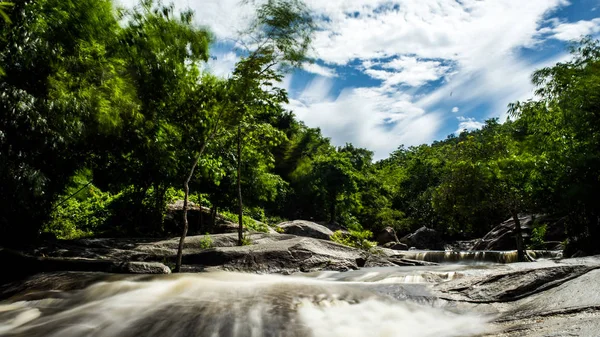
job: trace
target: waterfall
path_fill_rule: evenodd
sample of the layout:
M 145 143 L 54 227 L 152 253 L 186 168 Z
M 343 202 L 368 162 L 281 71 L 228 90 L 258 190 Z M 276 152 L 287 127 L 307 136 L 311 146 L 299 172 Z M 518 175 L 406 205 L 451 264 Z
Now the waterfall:
M 401 253 L 403 258 L 429 262 L 444 263 L 512 263 L 517 262 L 517 250 L 511 251 L 410 251 Z M 545 258 L 562 258 L 562 251 L 527 250 L 527 254 L 534 259 Z
M 58 290 L 25 294 L 0 303 L 0 336 L 9 337 L 133 337 L 143 336 L 156 337 L 213 336 L 228 337 L 279 336 L 284 337 L 335 336 L 388 336 L 441 337 L 478 335 L 486 331 L 486 318 L 471 314 L 455 314 L 445 310 L 408 301 L 398 301 L 344 282 L 336 282 L 303 277 L 243 274 L 223 272 L 158 276 L 142 280 L 124 277 L 118 280 L 101 281 L 79 290 Z

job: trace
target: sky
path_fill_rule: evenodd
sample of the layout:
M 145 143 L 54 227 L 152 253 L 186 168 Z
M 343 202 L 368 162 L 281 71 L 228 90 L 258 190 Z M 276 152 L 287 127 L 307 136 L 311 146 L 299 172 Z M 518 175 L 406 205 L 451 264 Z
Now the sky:
M 383 159 L 401 145 L 412 146 L 444 139 L 450 134 L 481 127 L 486 119 L 497 117 L 503 122 L 507 117 L 507 104 L 533 97 L 533 86 L 530 79 L 533 71 L 569 59 L 567 45 L 585 34 L 600 38 L 600 0 L 304 0 L 315 16 L 319 28 L 314 37 L 311 55 L 316 61 L 287 75 L 280 85 L 288 91 L 290 99 L 288 108 L 309 127 L 318 127 L 337 147 L 349 143 L 374 151 L 374 159 Z M 196 11 L 196 23 L 208 27 L 216 37 L 208 67 L 214 73 L 221 76 L 229 76 L 239 56 L 234 52 L 234 42 L 252 18 L 253 8 L 239 0 L 173 0 L 179 9 L 190 8 Z M 124 5 L 131 6 L 135 0 L 120 0 Z

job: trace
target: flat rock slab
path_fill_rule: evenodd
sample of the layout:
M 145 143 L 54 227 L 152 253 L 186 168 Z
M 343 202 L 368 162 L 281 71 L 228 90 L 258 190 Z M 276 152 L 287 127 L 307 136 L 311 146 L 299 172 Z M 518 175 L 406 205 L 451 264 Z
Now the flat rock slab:
M 366 260 L 364 254 L 358 250 L 328 241 L 308 238 L 297 238 L 262 244 L 237 247 L 221 247 L 190 254 L 184 255 L 184 264 L 208 266 L 217 266 L 223 270 L 246 271 L 265 273 L 290 273 L 299 271 L 330 270 L 348 270 L 357 269 L 362 262 Z

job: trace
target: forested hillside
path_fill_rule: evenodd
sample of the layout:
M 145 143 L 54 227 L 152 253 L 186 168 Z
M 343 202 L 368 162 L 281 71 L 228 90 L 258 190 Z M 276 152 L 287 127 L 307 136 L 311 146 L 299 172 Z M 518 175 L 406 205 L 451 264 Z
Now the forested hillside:
M 146 0 L 133 10 L 118 9 L 111 0 L 24 0 L 2 8 L 9 19 L 0 23 L 0 67 L 0 244 L 14 246 L 34 242 L 42 232 L 54 233 L 59 239 L 92 236 L 163 236 L 181 233 L 167 233 L 163 223 L 167 203 L 184 199 L 187 188 L 191 202 L 221 211 L 247 215 L 271 225 L 287 218 L 335 222 L 352 229 L 375 231 L 390 225 L 402 235 L 425 225 L 456 239 L 480 237 L 500 222 L 518 213 L 543 213 L 563 217 L 569 245 L 588 253 L 599 252 L 600 228 L 600 44 L 588 38 L 573 46 L 571 60 L 535 72 L 531 77 L 538 90 L 530 100 L 509 104 L 510 120 L 489 119 L 480 130 L 467 131 L 427 145 L 406 148 L 401 144 L 388 158 L 374 163 L 371 151 L 348 144 L 337 148 L 317 129 L 307 127 L 285 108 L 289 97 L 279 84 L 285 74 L 307 61 L 314 25 L 307 7 L 295 0 L 270 1 L 257 7 L 255 24 L 240 36 L 240 41 L 255 41 L 240 48 L 241 59 L 230 77 L 221 79 L 205 70 L 213 38 L 208 27 L 196 27 L 193 12 L 178 12 L 173 7 Z

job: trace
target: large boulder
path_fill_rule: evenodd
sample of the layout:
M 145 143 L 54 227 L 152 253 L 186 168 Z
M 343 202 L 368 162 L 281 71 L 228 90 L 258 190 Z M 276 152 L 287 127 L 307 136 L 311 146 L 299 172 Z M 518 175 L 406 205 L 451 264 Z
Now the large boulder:
M 401 239 L 400 242 L 404 243 L 410 247 L 415 247 L 416 249 L 439 250 L 444 250 L 444 242 L 441 237 L 439 233 L 433 229 L 423 226 L 417 230 L 413 233 L 406 236 Z
M 380 246 L 386 244 L 390 242 L 397 242 L 399 241 L 393 228 L 388 226 L 383 229 L 375 235 L 375 240 Z
M 515 221 L 511 218 L 495 227 L 489 232 L 472 247 L 472 250 L 513 250 L 517 249 L 515 235 L 514 237 Z M 536 222 L 547 224 L 545 240 L 559 242 L 566 238 L 564 231 L 564 219 L 559 219 L 544 215 L 520 215 L 519 220 L 524 238 L 530 237 L 533 228 Z M 559 243 L 548 244 L 548 249 L 560 247 Z
M 357 269 L 365 265 L 366 257 L 362 251 L 341 245 L 333 242 L 304 237 L 298 237 L 291 239 L 256 245 L 229 247 L 221 247 L 184 255 L 183 262 L 191 272 L 200 267 L 216 267 L 223 270 L 266 273 L 291 273 L 300 271 L 305 272 L 320 270 L 332 270 L 343 271 Z
M 330 229 L 322 225 L 313 222 L 302 220 L 295 220 L 281 223 L 276 226 L 284 233 L 288 234 L 319 239 L 328 240 L 333 233 Z

